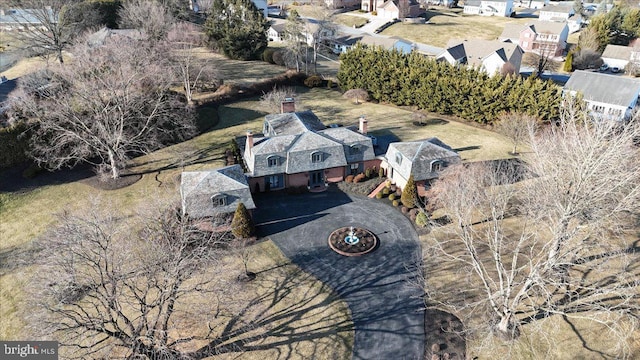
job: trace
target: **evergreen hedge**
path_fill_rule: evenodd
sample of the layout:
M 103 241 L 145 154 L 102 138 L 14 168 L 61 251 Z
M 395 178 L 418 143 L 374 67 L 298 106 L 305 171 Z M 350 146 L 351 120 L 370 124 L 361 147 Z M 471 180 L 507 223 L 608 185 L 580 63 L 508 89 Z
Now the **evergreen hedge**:
M 485 124 L 491 124 L 501 112 L 514 111 L 530 114 L 545 120 L 557 118 L 561 99 L 560 93 L 561 88 L 549 81 L 545 81 L 532 77 L 525 79 L 517 75 L 503 76 L 490 76 L 483 72 L 463 66 L 452 66 L 445 62 L 437 62 L 417 53 L 403 54 L 395 50 L 390 51 L 377 47 L 366 47 L 359 44 L 341 56 L 341 64 L 338 79 L 342 90 L 360 88 L 365 89 L 373 100 L 390 103 L 401 106 L 413 106 L 432 112 L 455 115 L 465 119 Z

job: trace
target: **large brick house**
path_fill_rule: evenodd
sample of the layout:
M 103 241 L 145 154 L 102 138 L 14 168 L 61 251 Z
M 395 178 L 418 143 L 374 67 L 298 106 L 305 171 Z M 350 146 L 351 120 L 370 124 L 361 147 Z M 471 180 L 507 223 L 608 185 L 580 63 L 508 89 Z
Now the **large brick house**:
M 358 130 L 345 127 L 326 127 L 313 112 L 308 110 L 300 112 L 286 110 L 282 113 L 266 115 L 263 125 L 263 133 L 258 135 L 248 132 L 244 140 L 243 159 L 246 165 L 248 181 L 252 192 L 257 192 L 294 187 L 306 187 L 311 190 L 322 190 L 329 183 L 342 181 L 346 175 L 360 172 L 369 167 L 379 166 L 380 161 L 375 158 L 372 140 L 367 134 L 367 119 L 360 118 Z
M 499 39 L 501 41 L 507 41 L 518 45 L 526 52 L 532 52 L 546 56 L 555 57 L 562 56 L 567 46 L 567 42 L 569 30 L 566 22 L 533 21 L 526 24 L 507 24 Z

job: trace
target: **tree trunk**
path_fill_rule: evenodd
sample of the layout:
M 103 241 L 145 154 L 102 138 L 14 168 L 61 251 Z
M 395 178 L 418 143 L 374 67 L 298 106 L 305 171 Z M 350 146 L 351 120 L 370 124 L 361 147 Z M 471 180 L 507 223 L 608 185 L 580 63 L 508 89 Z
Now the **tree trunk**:
M 60 48 L 58 51 L 57 49 L 56 57 L 59 63 L 62 64 L 64 63 L 62 54 L 62 50 Z
M 518 326 L 515 322 L 513 318 L 513 313 L 509 311 L 505 311 L 500 317 L 500 321 L 496 324 L 495 328 L 499 336 L 506 339 L 510 340 L 519 337 L 520 333 Z
M 111 175 L 112 179 L 118 179 L 119 177 L 119 171 L 118 171 L 116 162 L 114 154 L 112 150 L 110 149 L 108 152 L 110 165 L 111 169 Z

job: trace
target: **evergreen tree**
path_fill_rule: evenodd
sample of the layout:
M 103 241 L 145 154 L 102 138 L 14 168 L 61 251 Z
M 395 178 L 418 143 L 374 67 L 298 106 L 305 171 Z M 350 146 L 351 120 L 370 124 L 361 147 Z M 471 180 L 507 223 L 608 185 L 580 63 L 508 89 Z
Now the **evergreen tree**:
M 416 185 L 414 181 L 413 175 L 411 175 L 402 191 L 401 198 L 402 205 L 408 208 L 412 208 L 416 207 L 417 194 L 417 190 Z
M 236 238 L 241 239 L 245 239 L 250 237 L 254 235 L 255 230 L 254 226 L 253 221 L 248 211 L 243 203 L 239 203 L 233 217 L 231 225 L 233 234 Z
M 259 59 L 268 43 L 266 33 L 268 28 L 268 24 L 263 15 L 250 0 L 221 0 L 213 2 L 211 13 L 205 24 L 205 32 L 211 44 L 221 50 L 229 58 L 241 60 L 248 60 Z

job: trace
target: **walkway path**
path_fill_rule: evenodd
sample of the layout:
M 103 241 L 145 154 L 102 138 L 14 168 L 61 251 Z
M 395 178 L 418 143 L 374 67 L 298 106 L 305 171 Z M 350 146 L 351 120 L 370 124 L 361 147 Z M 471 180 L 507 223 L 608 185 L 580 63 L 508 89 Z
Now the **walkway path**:
M 346 301 L 351 311 L 355 329 L 353 359 L 381 360 L 396 359 L 410 360 L 423 359 L 425 338 L 423 300 L 416 276 L 416 259 L 420 259 L 421 253 L 417 235 L 411 224 L 401 213 L 384 203 L 364 197 L 352 197 L 332 189 L 323 193 L 290 196 L 269 194 L 255 198 L 258 208 L 255 214 L 259 235 L 270 237 L 292 261 L 333 288 L 338 295 Z M 327 245 L 328 236 L 335 229 L 344 226 L 364 227 L 372 231 L 379 237 L 380 247 L 373 252 L 361 257 L 344 257 L 333 252 Z

